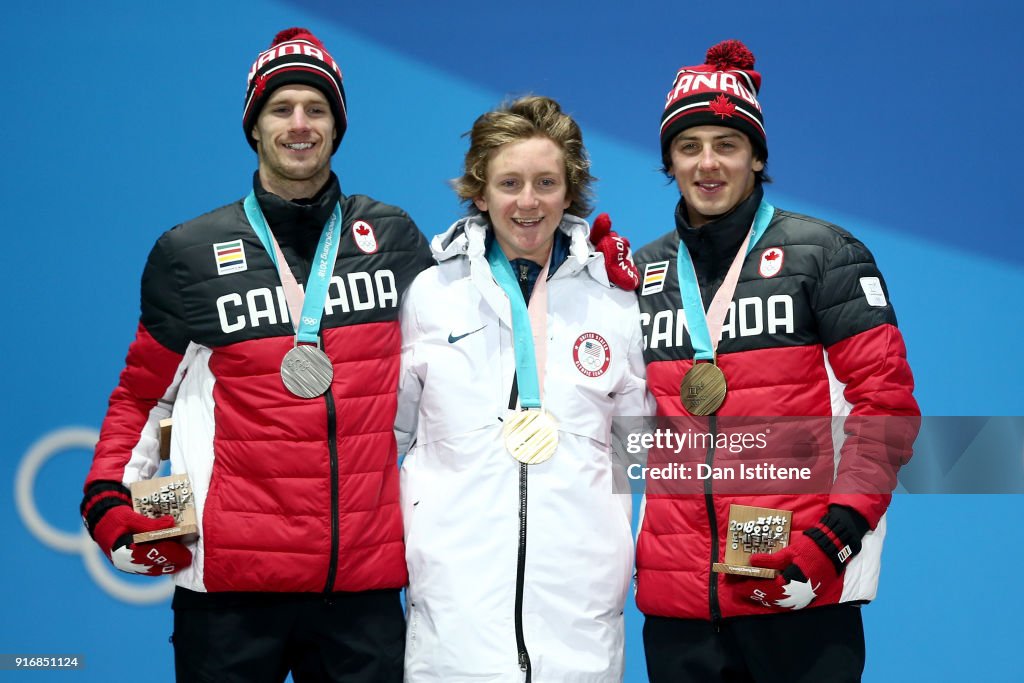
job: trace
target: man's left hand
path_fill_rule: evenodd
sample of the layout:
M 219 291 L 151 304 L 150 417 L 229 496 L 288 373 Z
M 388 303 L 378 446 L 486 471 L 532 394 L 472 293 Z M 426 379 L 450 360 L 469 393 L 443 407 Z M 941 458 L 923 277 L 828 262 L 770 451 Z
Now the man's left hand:
M 813 527 L 796 536 L 787 547 L 770 554 L 761 553 L 752 555 L 750 561 L 752 566 L 774 569 L 781 572 L 771 583 L 767 582 L 752 590 L 751 599 L 770 608 L 802 609 L 839 580 L 847 563 L 861 550 L 861 540 L 867 529 L 867 523 L 859 513 L 844 506 L 832 505 L 825 516 Z
M 770 608 L 778 607 L 795 610 L 804 608 L 818 596 L 823 581 L 836 578 L 836 573 L 815 543 L 801 534 L 791 545 L 775 553 L 751 555 L 750 561 L 753 566 L 775 569 L 780 572 L 773 581 L 752 582 L 754 589 L 749 598 Z

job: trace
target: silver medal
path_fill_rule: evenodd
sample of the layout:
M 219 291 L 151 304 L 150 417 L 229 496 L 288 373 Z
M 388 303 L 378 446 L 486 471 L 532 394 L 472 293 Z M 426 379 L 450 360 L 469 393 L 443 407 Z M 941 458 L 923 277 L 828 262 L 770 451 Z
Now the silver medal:
M 287 353 L 282 361 L 281 370 L 282 381 L 287 389 L 293 394 L 301 398 L 315 398 L 324 394 L 331 385 L 333 378 L 333 366 L 328 356 L 316 346 L 308 344 L 302 344 L 294 347 Z

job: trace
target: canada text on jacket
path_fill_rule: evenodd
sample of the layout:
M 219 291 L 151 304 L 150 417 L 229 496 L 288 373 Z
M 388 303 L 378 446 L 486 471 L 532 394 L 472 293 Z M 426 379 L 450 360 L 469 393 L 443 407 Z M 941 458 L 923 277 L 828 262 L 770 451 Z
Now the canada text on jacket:
M 376 309 L 398 308 L 399 298 L 394 273 L 388 269 L 371 272 L 352 272 L 344 276 L 334 275 L 330 281 L 327 298 L 324 305 L 324 319 L 328 318 L 336 313 L 346 313 Z M 274 325 L 290 321 L 287 302 L 283 287 L 279 285 L 273 289 L 268 287 L 255 288 L 244 292 L 234 292 L 222 295 L 215 302 L 222 332 L 228 334 L 263 325 Z

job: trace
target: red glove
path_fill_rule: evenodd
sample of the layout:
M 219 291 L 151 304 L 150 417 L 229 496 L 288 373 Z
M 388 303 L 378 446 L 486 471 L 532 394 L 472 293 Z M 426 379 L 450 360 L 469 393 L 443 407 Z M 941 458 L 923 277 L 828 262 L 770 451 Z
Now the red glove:
M 155 576 L 174 573 L 188 567 L 192 561 L 192 554 L 181 542 L 171 539 L 146 543 L 135 543 L 132 539 L 132 534 L 174 527 L 174 518 L 170 515 L 152 519 L 135 512 L 130 505 L 130 494 L 123 485 L 110 482 L 99 482 L 89 487 L 81 507 L 83 519 L 91 535 L 116 568 L 125 572 Z
M 848 561 L 860 551 L 862 538 L 868 529 L 867 522 L 859 513 L 845 506 L 831 505 L 828 513 L 815 526 L 799 535 L 785 548 L 770 554 L 758 553 L 750 557 L 751 566 L 775 569 L 781 572 L 772 582 L 754 582 L 750 598 L 770 608 L 802 609 L 831 586 L 842 574 Z
M 594 220 L 590 233 L 590 240 L 596 250 L 604 255 L 606 268 L 609 280 L 622 289 L 629 291 L 636 290 L 640 283 L 637 269 L 630 257 L 629 241 L 611 230 L 611 219 L 607 213 L 602 213 Z

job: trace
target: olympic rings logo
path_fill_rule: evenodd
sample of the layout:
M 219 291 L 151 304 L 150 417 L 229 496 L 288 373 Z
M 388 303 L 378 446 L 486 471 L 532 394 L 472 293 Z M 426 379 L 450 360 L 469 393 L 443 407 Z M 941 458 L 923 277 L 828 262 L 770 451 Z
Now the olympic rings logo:
M 98 433 L 95 429 L 68 427 L 54 431 L 35 442 L 26 453 L 18 469 L 15 479 L 15 504 L 24 524 L 35 537 L 45 545 L 60 552 L 81 555 L 87 571 L 94 581 L 111 596 L 124 602 L 141 605 L 162 602 L 168 599 L 173 592 L 173 582 L 169 578 L 157 579 L 150 585 L 130 583 L 119 578 L 113 568 L 82 525 L 76 533 L 71 533 L 55 528 L 43 519 L 36 502 L 34 490 L 38 473 L 45 462 L 63 451 L 71 449 L 93 449 L 98 439 Z

